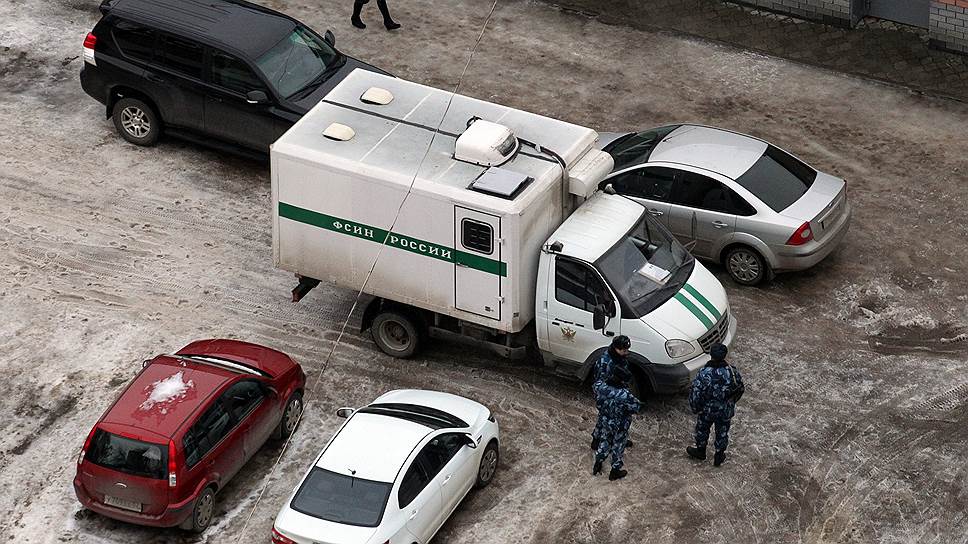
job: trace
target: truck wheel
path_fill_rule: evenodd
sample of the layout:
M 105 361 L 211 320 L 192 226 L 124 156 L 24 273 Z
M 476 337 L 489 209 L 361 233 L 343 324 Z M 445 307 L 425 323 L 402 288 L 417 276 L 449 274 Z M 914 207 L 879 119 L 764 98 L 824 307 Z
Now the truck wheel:
M 421 335 L 420 330 L 416 322 L 406 314 L 392 310 L 382 312 L 374 318 L 371 328 L 372 337 L 379 348 L 388 355 L 399 358 L 409 358 L 415 353 L 419 347 Z
M 632 378 L 629 389 L 632 394 L 639 400 L 643 400 L 652 393 L 652 387 L 651 382 L 644 372 L 637 369 L 633 369 L 632 374 Z
M 762 282 L 768 275 L 767 265 L 763 257 L 756 251 L 751 248 L 744 246 L 738 246 L 731 249 L 726 255 L 724 260 L 727 271 L 734 281 L 742 285 L 753 286 Z
M 123 98 L 115 104 L 112 115 L 115 126 L 120 135 L 129 142 L 141 146 L 151 146 L 157 142 L 161 134 L 161 122 L 155 111 L 147 104 L 141 100 L 134 98 Z

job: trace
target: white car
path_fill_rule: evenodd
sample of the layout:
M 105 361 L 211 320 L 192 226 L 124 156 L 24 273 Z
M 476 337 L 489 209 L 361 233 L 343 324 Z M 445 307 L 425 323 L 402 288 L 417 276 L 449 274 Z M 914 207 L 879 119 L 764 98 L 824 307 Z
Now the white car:
M 362 409 L 340 408 L 337 414 L 348 419 L 325 447 L 277 515 L 272 532 L 272 542 L 276 544 L 422 544 L 430 541 L 469 491 L 490 484 L 499 461 L 499 430 L 497 422 L 486 407 L 474 401 L 447 393 L 419 390 L 398 390 L 386 393 Z

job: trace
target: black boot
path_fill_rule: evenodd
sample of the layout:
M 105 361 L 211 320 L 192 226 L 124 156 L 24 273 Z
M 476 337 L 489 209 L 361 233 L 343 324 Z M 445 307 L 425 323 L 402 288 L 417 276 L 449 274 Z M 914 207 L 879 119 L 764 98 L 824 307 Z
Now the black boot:
M 723 449 L 715 452 L 714 457 L 714 466 L 718 467 L 724 462 L 726 457 L 726 453 Z
M 627 475 L 627 471 L 623 469 L 612 468 L 608 477 L 610 481 L 618 480 L 623 478 Z
M 590 446 L 592 450 L 596 450 L 596 452 L 598 448 L 600 443 L 600 439 L 598 438 L 592 438 Z
M 384 24 L 387 30 L 394 30 L 400 28 L 401 26 L 400 24 L 392 20 L 386 20 L 385 19 Z
M 366 26 L 359 17 L 352 17 L 351 20 L 352 25 L 356 27 L 361 29 L 365 29 L 367 27 Z
M 595 475 L 601 474 L 602 470 L 603 460 L 599 460 L 597 458 L 594 464 L 592 474 Z
M 706 449 L 697 447 L 690 446 L 686 448 L 686 450 L 688 455 L 693 458 L 699 460 L 706 460 Z
M 364 4 L 368 2 L 368 0 L 364 1 L 356 0 L 354 3 L 354 9 L 353 14 L 351 18 L 351 23 L 356 27 L 361 29 L 365 29 L 366 25 L 362 21 L 360 17 L 361 11 Z
M 626 448 L 629 448 L 633 446 L 633 441 L 628 439 L 625 445 Z

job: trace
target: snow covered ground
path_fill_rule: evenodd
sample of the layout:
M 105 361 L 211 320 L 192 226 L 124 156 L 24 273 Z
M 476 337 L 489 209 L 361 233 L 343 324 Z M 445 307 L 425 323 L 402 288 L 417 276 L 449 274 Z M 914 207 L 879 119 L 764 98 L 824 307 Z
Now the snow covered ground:
M 15 542 L 265 542 L 280 503 L 337 425 L 335 407 L 362 404 L 391 388 L 426 386 L 469 396 L 491 407 L 502 424 L 502 463 L 493 486 L 469 496 L 438 537 L 437 542 L 956 542 L 968 535 L 966 474 L 968 331 L 968 212 L 968 161 L 964 152 L 968 106 L 829 72 L 670 35 L 610 27 L 533 2 L 501 0 L 464 82 L 463 93 L 606 130 L 624 130 L 686 120 L 721 126 L 761 136 L 848 180 L 855 218 L 844 247 L 814 269 L 751 290 L 732 285 L 718 267 L 740 327 L 731 357 L 750 383 L 733 425 L 731 457 L 721 469 L 693 463 L 683 455 L 693 424 L 681 396 L 654 398 L 633 425 L 634 448 L 627 452 L 628 479 L 617 483 L 590 476 L 592 459 L 587 444 L 595 409 L 585 389 L 530 366 L 496 360 L 488 354 L 438 343 L 416 360 L 401 362 L 381 355 L 367 337 L 350 330 L 322 369 L 355 294 L 321 285 L 296 306 L 288 301 L 294 278 L 271 267 L 267 166 L 169 139 L 149 150 L 125 144 L 78 83 L 82 39 L 97 19 L 96 0 L 10 0 L 0 5 L 0 130 L 4 138 L 0 164 L 0 356 L 0 539 Z M 276 445 L 263 449 L 217 497 L 217 518 L 202 536 L 126 525 L 81 510 L 71 490 L 76 456 L 89 428 L 146 359 L 204 337 L 240 338 L 273 346 L 297 357 L 310 375 L 306 417 L 283 456 Z M 409 79 L 446 88 L 453 87 L 491 3 L 468 0 L 390 2 L 403 30 L 389 34 L 376 24 L 361 32 L 349 26 L 350 2 L 270 1 L 320 31 L 332 27 L 343 50 Z M 379 22 L 372 4 L 363 18 Z

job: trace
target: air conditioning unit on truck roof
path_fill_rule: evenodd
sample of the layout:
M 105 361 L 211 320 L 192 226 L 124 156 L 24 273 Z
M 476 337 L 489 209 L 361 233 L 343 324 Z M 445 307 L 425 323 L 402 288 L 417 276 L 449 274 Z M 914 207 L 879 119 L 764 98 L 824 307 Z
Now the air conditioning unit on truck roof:
M 380 348 L 393 356 L 411 356 L 424 334 L 469 338 L 505 354 L 520 354 L 534 337 L 548 362 L 556 362 L 568 374 L 581 375 L 588 361 L 619 332 L 629 335 L 641 353 L 641 376 L 657 383 L 649 366 L 665 365 L 678 383 L 707 360 L 699 340 L 712 332 L 728 343 L 735 328 L 721 285 L 670 236 L 652 220 L 640 205 L 622 197 L 597 192 L 599 183 L 614 167 L 611 157 L 593 146 L 598 134 L 589 128 L 371 72 L 355 70 L 271 147 L 274 264 L 301 277 L 294 300 L 321 280 L 358 291 L 372 266 L 373 270 L 364 292 L 372 297 L 362 318 Z M 706 309 L 701 321 L 682 303 L 678 309 L 664 301 L 648 311 L 625 290 L 642 288 L 652 281 L 658 297 L 681 295 L 677 282 L 703 292 L 701 301 L 686 291 L 683 297 Z M 645 236 L 653 256 L 641 253 L 604 274 L 595 262 L 635 246 L 629 235 Z M 693 353 L 678 343 L 677 358 L 667 353 L 666 344 L 671 338 L 693 345 Z M 683 321 L 659 328 L 676 337 L 664 338 L 647 319 Z M 656 268 L 667 272 L 661 286 L 654 281 Z M 579 309 L 575 305 L 581 290 L 587 291 Z M 637 273 L 648 263 L 651 276 Z M 588 278 L 573 277 L 584 270 Z

